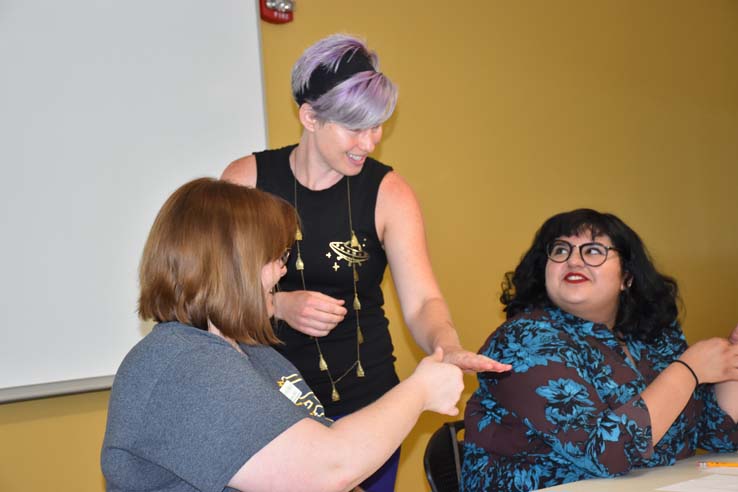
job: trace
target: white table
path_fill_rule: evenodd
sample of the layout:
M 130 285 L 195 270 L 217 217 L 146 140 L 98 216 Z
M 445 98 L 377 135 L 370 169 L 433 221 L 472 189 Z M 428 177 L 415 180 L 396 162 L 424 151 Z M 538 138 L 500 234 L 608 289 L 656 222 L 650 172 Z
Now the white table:
M 673 466 L 667 466 L 635 470 L 624 476 L 615 478 L 582 480 L 543 489 L 539 491 L 581 492 L 653 492 L 662 487 L 689 480 L 704 478 L 707 473 L 699 470 L 697 466 L 698 461 L 738 462 L 738 453 L 724 453 L 720 454 L 703 454 L 679 461 Z M 738 484 L 738 468 L 722 469 L 736 478 L 734 479 Z

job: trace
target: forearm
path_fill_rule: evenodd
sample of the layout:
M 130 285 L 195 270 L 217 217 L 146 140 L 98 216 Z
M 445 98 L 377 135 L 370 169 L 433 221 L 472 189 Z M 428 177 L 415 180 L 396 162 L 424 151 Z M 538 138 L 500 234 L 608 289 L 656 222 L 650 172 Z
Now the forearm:
M 714 384 L 714 390 L 718 404 L 723 411 L 731 417 L 734 422 L 738 423 L 738 381 L 727 381 Z
M 330 427 L 326 427 L 308 418 L 304 418 L 274 438 L 243 465 L 231 482 L 232 487 L 243 490 L 278 492 L 294 490 L 294 484 L 300 484 L 300 490 L 307 492 L 343 492 L 356 486 L 382 465 L 399 446 L 425 409 L 452 416 L 459 414 L 456 404 L 463 389 L 462 373 L 457 367 L 442 362 L 443 352 L 439 350 L 432 355 L 423 359 L 412 375 L 370 405 L 337 421 Z M 274 463 L 289 463 L 288 467 L 274 466 Z
M 677 363 L 672 363 L 664 369 L 658 377 L 642 392 L 641 396 L 646 403 L 651 421 L 653 444 L 658 443 L 683 410 L 691 398 L 696 386 L 693 376 L 686 367 Z
M 344 492 L 356 486 L 382 465 L 400 444 L 415 423 L 425 404 L 423 392 L 426 386 L 415 384 L 411 377 L 397 386 L 374 403 L 357 412 L 347 416 L 328 427 L 307 418 L 298 422 L 276 437 L 247 461 L 230 481 L 228 485 L 239 490 L 251 490 L 257 492 L 286 492 L 295 490 L 295 484 L 300 484 L 300 490 L 307 492 Z M 288 466 L 275 466 L 279 463 L 288 463 Z
M 351 487 L 356 486 L 382 465 L 401 444 L 406 435 L 410 432 L 424 409 L 424 399 L 421 388 L 409 377 L 372 404 L 337 421 L 330 429 L 329 443 L 323 448 L 331 451 L 337 467 L 336 473 L 354 480 L 349 483 Z
M 430 354 L 438 347 L 443 348 L 446 353 L 461 349 L 460 341 L 451 317 L 450 312 L 444 300 L 439 297 L 426 300 L 418 310 L 411 315 L 406 315 L 405 320 L 416 342 L 426 353 Z
M 462 373 L 458 367 L 442 362 L 443 354 L 442 349 L 436 349 L 434 353 L 422 360 L 410 377 L 396 386 L 376 401 L 363 409 L 337 421 L 330 429 L 328 441 L 321 444 L 321 447 L 330 449 L 340 477 L 352 479 L 347 485 L 353 486 L 361 482 L 389 458 L 415 424 L 420 414 L 426 410 L 452 416 L 458 415 L 457 403 L 463 389 Z

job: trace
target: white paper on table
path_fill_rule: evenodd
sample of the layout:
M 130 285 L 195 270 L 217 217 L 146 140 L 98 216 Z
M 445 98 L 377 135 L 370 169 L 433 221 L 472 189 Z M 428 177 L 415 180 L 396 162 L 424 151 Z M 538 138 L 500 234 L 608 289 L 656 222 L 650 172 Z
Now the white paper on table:
M 656 490 L 670 492 L 738 492 L 738 479 L 733 473 L 715 472 L 710 473 L 706 473 L 705 476 L 700 478 L 681 482 L 663 487 Z

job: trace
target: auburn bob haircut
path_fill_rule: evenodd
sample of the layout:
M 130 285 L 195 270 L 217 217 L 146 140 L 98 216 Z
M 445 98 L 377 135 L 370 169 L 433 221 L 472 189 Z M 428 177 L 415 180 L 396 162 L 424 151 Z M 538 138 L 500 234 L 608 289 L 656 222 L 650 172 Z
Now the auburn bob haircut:
M 270 194 L 251 188 L 210 178 L 201 178 L 183 185 L 170 196 L 158 214 L 148 236 L 140 266 L 139 316 L 161 322 L 176 321 L 206 330 L 210 321 L 223 335 L 248 344 L 279 344 L 268 317 L 261 273 L 264 266 L 280 257 L 293 241 L 297 225 L 297 214 L 290 204 Z

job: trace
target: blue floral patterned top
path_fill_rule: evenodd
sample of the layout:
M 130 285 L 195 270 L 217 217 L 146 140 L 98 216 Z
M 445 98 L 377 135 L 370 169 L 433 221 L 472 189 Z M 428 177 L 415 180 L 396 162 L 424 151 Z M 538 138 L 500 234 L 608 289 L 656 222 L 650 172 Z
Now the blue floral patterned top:
M 649 413 L 640 394 L 662 370 L 686 350 L 687 344 L 680 327 L 665 331 L 658 340 L 649 343 L 633 339 L 625 340 L 636 365 L 628 358 L 611 331 L 606 326 L 584 320 L 555 308 L 525 312 L 507 321 L 491 335 L 479 353 L 514 367 L 509 374 L 483 373 L 478 374 L 479 387 L 467 404 L 465 415 L 465 438 L 461 490 L 468 492 L 497 491 L 527 491 L 584 479 L 618 476 L 636 468 L 673 464 L 677 460 L 693 455 L 697 447 L 716 452 L 738 450 L 738 425 L 718 407 L 712 385 L 701 385 L 676 421 L 656 446 L 652 446 Z

